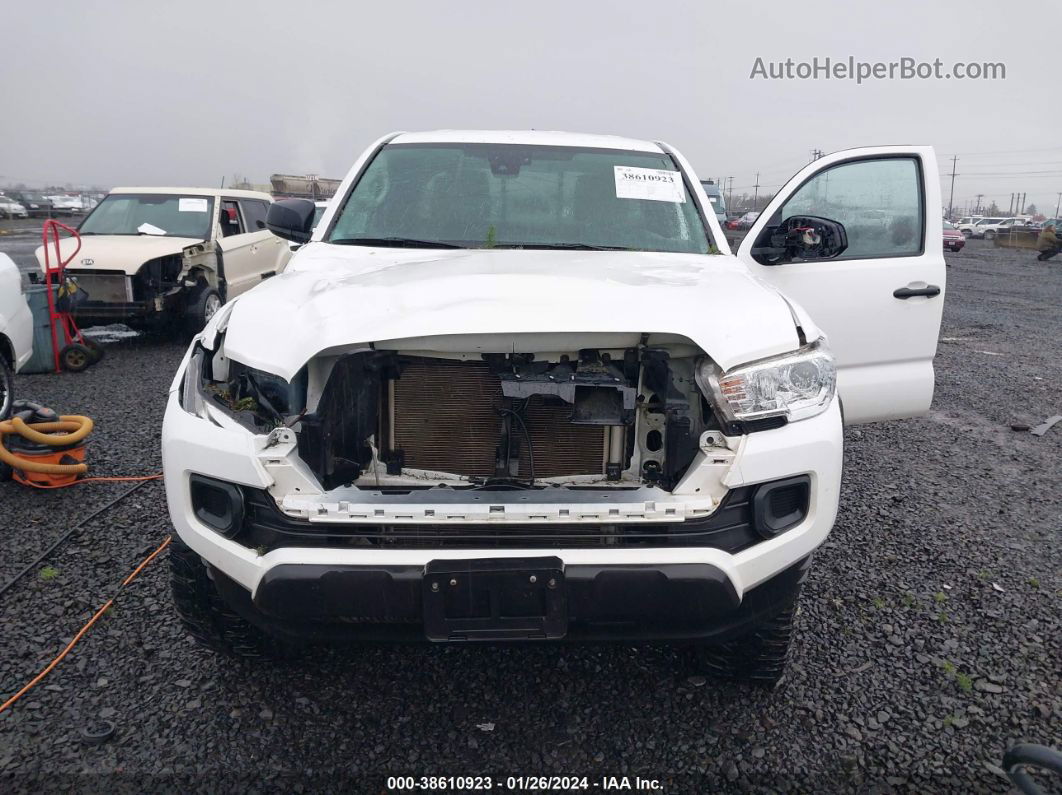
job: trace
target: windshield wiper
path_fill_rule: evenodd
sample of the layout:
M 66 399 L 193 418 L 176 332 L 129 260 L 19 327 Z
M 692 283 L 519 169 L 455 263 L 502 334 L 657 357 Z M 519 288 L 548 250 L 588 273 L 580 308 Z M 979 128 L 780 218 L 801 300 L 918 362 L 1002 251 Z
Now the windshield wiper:
M 463 248 L 463 246 L 451 243 L 402 237 L 359 237 L 353 238 L 332 239 L 327 242 L 342 245 L 353 245 L 412 248 L 453 249 Z
M 552 249 L 575 250 L 612 251 L 628 251 L 635 250 L 626 247 L 612 246 L 604 246 L 578 242 L 559 242 L 557 243 L 496 243 L 491 247 L 502 249 L 506 248 L 513 249 L 537 249 L 548 250 Z

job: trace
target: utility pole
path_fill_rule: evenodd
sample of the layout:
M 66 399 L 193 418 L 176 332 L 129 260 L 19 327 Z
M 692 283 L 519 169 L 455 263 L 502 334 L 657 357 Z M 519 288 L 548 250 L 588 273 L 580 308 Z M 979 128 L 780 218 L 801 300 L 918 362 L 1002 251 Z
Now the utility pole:
M 1010 203 L 1008 207 L 1008 215 L 1013 215 L 1013 211 L 1015 200 L 1015 195 L 1013 192 L 1010 196 Z
M 1056 203 L 1056 210 L 1054 218 L 1058 218 L 1059 210 L 1062 203 L 1062 192 L 1058 192 L 1058 200 Z
M 1021 207 L 1017 214 L 1021 215 L 1024 214 L 1025 205 L 1026 201 L 1027 193 L 1023 192 L 1021 195 Z
M 732 183 L 734 178 L 733 176 L 729 176 L 725 178 L 729 182 L 729 186 L 727 202 L 727 206 L 730 207 L 732 206 Z
M 753 210 L 757 210 L 758 199 L 759 179 L 760 175 L 758 171 L 756 174 L 756 181 L 754 187 L 754 195 Z
M 824 154 L 822 150 L 816 148 L 811 151 L 811 160 L 812 162 L 816 160 L 821 158 Z
M 976 194 L 976 207 L 973 214 L 979 214 L 981 211 L 981 201 L 984 195 L 985 194 Z
M 957 156 L 953 156 L 953 168 L 951 174 L 951 186 L 949 198 L 948 213 L 948 218 L 952 218 L 955 179 L 956 175 L 956 170 Z

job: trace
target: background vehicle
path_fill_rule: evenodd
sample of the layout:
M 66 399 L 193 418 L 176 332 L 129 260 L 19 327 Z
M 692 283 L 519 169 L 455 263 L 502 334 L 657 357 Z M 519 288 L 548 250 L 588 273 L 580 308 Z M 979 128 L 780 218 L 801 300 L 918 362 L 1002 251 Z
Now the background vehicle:
M 702 180 L 701 184 L 705 194 L 711 204 L 720 225 L 725 225 L 727 218 L 727 214 L 725 198 L 719 186 L 714 181 L 715 180 Z
M 699 183 L 680 153 L 663 143 L 552 132 L 441 131 L 390 135 L 371 146 L 353 166 L 335 203 L 344 209 L 314 229 L 314 204 L 300 199 L 276 202 L 266 219 L 270 228 L 301 246 L 287 271 L 221 311 L 192 344 L 168 400 L 162 443 L 168 504 L 176 531 L 171 563 L 176 608 L 193 637 L 214 649 L 250 656 L 274 652 L 291 638 L 416 637 L 439 642 L 578 638 L 650 639 L 694 643 L 705 671 L 773 684 L 783 672 L 801 583 L 836 517 L 842 456 L 841 395 L 846 422 L 881 421 L 925 412 L 930 404 L 944 273 L 936 160 L 930 147 L 862 148 L 822 157 L 805 167 L 769 204 L 733 256 L 708 218 Z M 869 203 L 888 212 L 887 235 L 862 225 Z
M 749 229 L 758 218 L 761 213 L 758 211 L 749 211 L 728 222 L 728 228 L 732 229 L 743 230 Z
M 966 239 L 956 226 L 946 221 L 943 221 L 943 247 L 957 253 L 964 247 Z
M 24 218 L 28 217 L 28 211 L 23 205 L 11 198 L 5 195 L 0 195 L 0 217 L 13 218 Z
M 328 206 L 328 201 L 315 201 L 315 209 L 313 223 L 315 229 Z
M 977 230 L 980 236 L 987 240 L 993 240 L 1000 232 L 1007 232 L 1015 228 L 1024 228 L 1026 224 L 1026 218 L 1015 217 L 1011 218 L 997 219 L 995 223 L 988 223 L 980 225 Z
M 53 195 L 48 197 L 52 204 L 54 214 L 58 216 L 62 215 L 71 216 L 84 213 L 86 210 L 86 206 L 80 195 Z
M 168 330 L 178 321 L 190 330 L 198 331 L 226 300 L 241 294 L 283 269 L 291 252 L 286 244 L 263 227 L 271 196 L 252 191 L 199 188 L 115 188 L 79 225 L 82 248 L 66 270 L 85 294 L 74 313 L 80 326 L 121 322 L 141 330 Z M 43 248 L 37 248 L 37 259 L 43 269 Z M 72 247 L 68 240 L 63 245 L 64 256 Z
M 1007 219 L 1000 217 L 986 217 L 978 220 L 966 229 L 960 228 L 966 236 L 980 239 L 985 237 L 985 230 Z M 965 234 L 968 230 L 969 234 Z
M 30 311 L 22 292 L 20 271 L 8 255 L 0 253 L 0 421 L 7 417 L 14 399 L 13 376 L 29 359 L 32 353 L 32 319 Z
M 53 207 L 51 200 L 39 193 L 18 191 L 9 191 L 7 195 L 18 202 L 27 209 L 30 217 L 36 217 L 47 218 L 52 217 Z

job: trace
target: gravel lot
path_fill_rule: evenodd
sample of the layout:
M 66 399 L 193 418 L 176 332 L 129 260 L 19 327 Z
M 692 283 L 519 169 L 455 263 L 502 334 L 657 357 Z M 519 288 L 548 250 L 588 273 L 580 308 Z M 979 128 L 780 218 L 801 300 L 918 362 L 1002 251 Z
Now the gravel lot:
M 718 790 L 1005 792 L 1007 785 L 992 768 L 1012 742 L 1029 741 L 1062 747 L 1062 695 L 1060 691 L 1062 571 L 1062 424 L 1040 438 L 1009 428 L 1061 413 L 1062 261 L 1037 264 L 1031 252 L 996 249 L 974 240 L 964 252 L 952 256 L 934 410 L 925 418 L 849 430 L 842 512 L 805 589 L 790 678 L 774 693 L 690 677 L 680 650 L 610 646 L 468 648 L 424 645 L 314 651 L 301 665 L 238 665 L 197 649 L 180 629 L 170 604 L 165 559 L 150 566 L 57 670 L 0 718 L 0 790 L 157 788 L 262 790 L 323 787 L 383 791 L 386 774 L 637 774 L 662 779 L 668 793 Z M 58 574 L 47 581 L 35 572 L 1 598 L 0 701 L 9 696 L 49 661 L 124 577 L 169 532 L 162 485 L 151 482 L 88 526 L 48 561 Z M 90 455 L 94 474 L 142 474 L 160 470 L 158 436 L 166 389 L 182 352 L 180 345 L 131 340 L 110 344 L 106 360 L 82 375 L 18 377 L 19 394 L 98 420 Z M 127 484 L 94 484 L 58 492 L 34 492 L 0 483 L 0 584 L 71 524 L 128 488 Z M 117 734 L 104 745 L 85 746 L 78 733 L 101 717 L 117 724 Z

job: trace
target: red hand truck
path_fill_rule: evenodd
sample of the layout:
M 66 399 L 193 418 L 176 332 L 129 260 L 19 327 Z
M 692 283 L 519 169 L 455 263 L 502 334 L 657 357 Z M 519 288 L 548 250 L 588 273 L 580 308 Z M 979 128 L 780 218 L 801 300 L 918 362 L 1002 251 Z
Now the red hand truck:
M 66 275 L 66 268 L 81 248 L 80 236 L 76 230 L 57 221 L 49 219 L 44 223 L 42 231 L 45 264 L 44 270 L 55 372 L 80 372 L 100 360 L 102 352 L 98 345 L 84 337 L 74 320 L 71 311 L 74 294 L 80 289 L 75 281 Z M 60 230 L 65 230 L 77 244 L 66 258 L 62 256 L 60 242 Z

